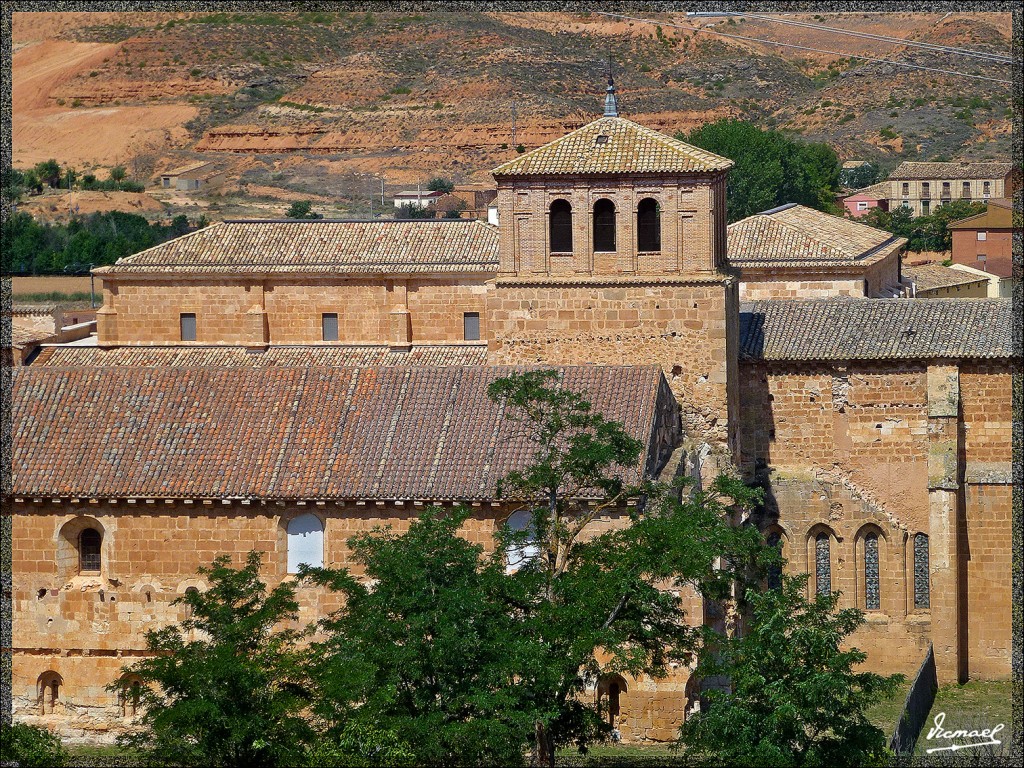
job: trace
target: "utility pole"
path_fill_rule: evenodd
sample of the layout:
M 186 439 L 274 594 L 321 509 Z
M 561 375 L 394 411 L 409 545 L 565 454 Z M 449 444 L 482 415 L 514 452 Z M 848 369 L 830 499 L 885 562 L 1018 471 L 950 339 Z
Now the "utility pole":
M 517 140 L 517 102 L 513 100 L 512 107 L 512 147 L 514 148 L 518 145 Z

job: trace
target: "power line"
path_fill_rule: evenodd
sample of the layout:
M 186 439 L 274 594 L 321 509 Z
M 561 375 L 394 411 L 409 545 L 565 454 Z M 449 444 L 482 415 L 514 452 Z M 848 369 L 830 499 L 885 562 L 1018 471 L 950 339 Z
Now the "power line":
M 704 32 L 729 38 L 759 42 L 771 45 L 828 54 L 877 63 L 888 64 L 894 66 L 952 75 L 972 79 L 981 80 L 1012 85 L 1011 81 L 943 69 L 845 53 L 764 39 L 721 32 L 710 28 L 686 26 L 653 20 L 605 12 L 595 11 L 596 14 L 611 17 L 685 30 L 692 32 Z
M 729 15 L 752 18 L 776 23 L 827 31 L 833 33 L 874 40 L 935 51 L 995 61 L 1002 63 L 1012 63 L 1011 57 L 979 51 L 910 40 L 903 38 L 886 36 L 854 31 L 801 21 L 740 12 L 729 12 Z

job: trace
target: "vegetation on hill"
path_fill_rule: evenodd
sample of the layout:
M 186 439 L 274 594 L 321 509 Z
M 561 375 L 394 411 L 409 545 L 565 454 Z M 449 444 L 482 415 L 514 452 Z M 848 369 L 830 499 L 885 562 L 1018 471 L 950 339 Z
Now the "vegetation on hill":
M 730 224 L 756 213 L 787 203 L 797 203 L 831 213 L 839 212 L 834 197 L 838 190 L 841 165 L 835 152 L 828 145 L 795 140 L 778 131 L 764 130 L 749 122 L 733 119 L 724 119 L 701 127 L 686 135 L 679 134 L 676 138 L 735 161 L 735 165 L 729 172 L 727 186 L 727 216 Z
M 3 271 L 10 275 L 84 274 L 92 266 L 108 265 L 119 259 L 202 227 L 206 223 L 204 217 L 191 224 L 185 215 L 176 216 L 169 224 L 149 223 L 143 216 L 115 211 L 73 218 L 68 223 L 44 223 L 23 212 L 17 212 L 3 221 Z
M 108 179 L 100 181 L 91 173 L 81 173 L 70 165 L 61 166 L 55 159 L 50 159 L 24 171 L 6 166 L 0 169 L 0 191 L 4 200 L 16 202 L 25 194 L 36 195 L 41 194 L 45 185 L 53 189 L 74 189 L 137 192 L 144 192 L 144 184 L 128 179 L 126 169 L 119 165 L 111 169 Z

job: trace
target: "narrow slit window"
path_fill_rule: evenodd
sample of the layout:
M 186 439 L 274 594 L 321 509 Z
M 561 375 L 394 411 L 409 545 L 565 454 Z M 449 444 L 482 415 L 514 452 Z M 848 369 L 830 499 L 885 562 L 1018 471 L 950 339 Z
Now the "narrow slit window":
M 831 582 L 830 545 L 829 534 L 822 532 L 817 535 L 815 541 L 815 559 L 816 593 L 820 595 L 830 595 L 832 591 Z
M 477 341 L 481 339 L 480 328 L 480 314 L 477 312 L 468 312 L 463 314 L 464 320 L 464 340 L 469 341 Z
M 197 337 L 197 322 L 195 313 L 180 313 L 180 336 L 182 341 L 196 341 Z
M 929 544 L 927 534 L 917 533 L 914 539 L 914 609 L 926 609 L 930 607 Z
M 871 533 L 864 538 L 864 563 L 865 585 L 865 605 L 867 610 L 878 610 L 880 606 L 879 552 L 877 534 Z
M 781 587 L 782 579 L 781 580 L 782 572 L 780 564 L 772 564 L 767 571 L 767 584 L 770 589 L 777 589 Z M 767 538 L 767 545 L 771 548 L 778 550 L 781 555 L 782 541 L 781 535 L 777 532 L 772 532 Z
M 323 341 L 337 341 L 339 337 L 338 321 L 338 317 L 337 313 L 322 313 L 322 337 Z

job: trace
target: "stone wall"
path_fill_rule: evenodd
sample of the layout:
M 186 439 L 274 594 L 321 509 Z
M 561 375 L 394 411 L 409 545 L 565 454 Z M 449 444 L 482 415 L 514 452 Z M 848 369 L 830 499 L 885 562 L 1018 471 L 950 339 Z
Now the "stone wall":
M 98 336 L 101 346 L 134 345 L 173 345 L 181 342 L 180 313 L 196 313 L 196 344 L 215 344 L 259 346 L 269 344 L 323 344 L 322 313 L 338 313 L 338 344 L 383 344 L 393 340 L 393 313 L 401 312 L 407 328 L 401 336 L 406 343 L 426 344 L 464 341 L 463 312 L 476 312 L 481 314 L 481 336 L 486 339 L 487 323 L 484 314 L 487 290 L 486 274 L 400 279 L 383 277 L 337 278 L 291 276 L 265 280 L 257 280 L 229 277 L 105 280 L 104 305 L 99 314 Z
M 780 533 L 791 571 L 810 573 L 809 591 L 813 593 L 817 572 L 814 556 L 818 534 L 827 535 L 832 589 L 843 592 L 841 604 L 867 609 L 867 621 L 851 641 L 869 653 L 868 665 L 880 671 L 914 672 L 930 641 L 934 642 L 940 679 L 1005 678 L 1010 675 L 1010 587 L 1006 576 L 1010 568 L 1010 372 L 1007 362 L 930 365 L 924 361 L 895 361 L 872 363 L 742 363 L 740 377 L 742 412 L 740 464 L 748 477 L 757 478 L 769 491 L 763 525 Z M 915 538 L 919 533 L 928 537 L 929 606 L 915 606 Z M 866 536 L 877 535 L 879 608 L 867 607 Z
M 193 503 L 138 500 L 134 505 L 123 501 L 73 504 L 44 501 L 20 503 L 13 519 L 13 682 L 14 716 L 18 721 L 49 726 L 66 738 L 79 741 L 109 741 L 130 726 L 132 717 L 105 686 L 120 677 L 122 668 L 146 656 L 143 632 L 186 619 L 185 607 L 170 604 L 189 588 L 204 589 L 206 585 L 195 570 L 224 552 L 239 566 L 252 548 L 265 553 L 262 577 L 272 587 L 287 577 L 287 523 L 297 515 L 312 511 L 324 524 L 325 564 L 349 567 L 358 577 L 363 567 L 352 561 L 347 539 L 386 524 L 401 534 L 423 508 L 414 504 L 287 504 Z M 688 669 L 680 668 L 664 681 L 627 678 L 619 726 L 625 738 L 672 739 L 683 715 Z M 479 505 L 460 533 L 469 540 L 491 550 L 495 528 L 511 511 L 499 506 Z M 299 590 L 300 622 L 306 624 L 341 606 L 337 596 L 325 590 L 308 587 Z M 86 526 L 102 532 L 102 564 L 98 573 L 79 573 L 78 536 Z M 590 536 L 618 527 L 624 519 L 614 515 L 595 520 Z M 694 622 L 702 620 L 701 602 L 691 591 L 682 596 Z M 55 678 L 59 683 L 56 704 L 50 704 L 40 685 Z

